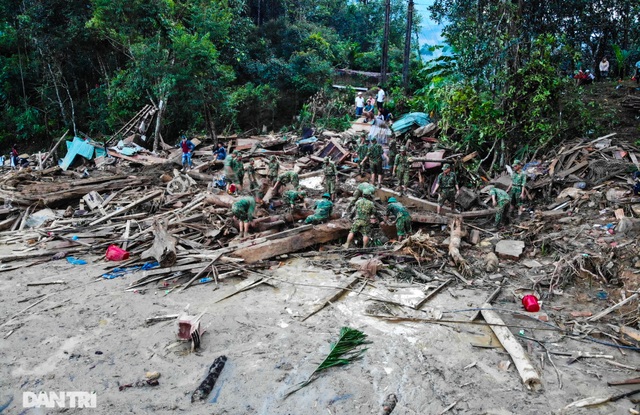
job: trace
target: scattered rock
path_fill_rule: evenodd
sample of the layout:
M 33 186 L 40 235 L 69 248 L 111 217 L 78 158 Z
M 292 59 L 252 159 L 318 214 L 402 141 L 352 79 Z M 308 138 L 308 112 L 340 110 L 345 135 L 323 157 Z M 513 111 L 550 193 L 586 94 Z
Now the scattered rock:
M 493 281 L 496 280 L 500 280 L 504 279 L 504 275 L 499 273 L 495 273 L 497 274 L 490 274 L 488 278 Z M 495 254 L 491 253 L 492 254 L 495 256 Z M 497 260 L 497 257 L 496 258 Z
M 498 268 L 499 264 L 499 260 L 495 253 L 491 252 L 485 256 L 485 270 L 490 273 L 495 272 Z
M 524 251 L 525 245 L 523 241 L 511 240 L 501 240 L 496 244 L 495 249 L 496 254 L 501 258 L 507 259 L 518 260 Z
M 575 318 L 580 317 L 588 317 L 592 316 L 592 312 L 586 311 L 573 311 L 569 313 L 571 314 L 570 315 Z
M 543 266 L 544 265 L 535 260 L 526 260 L 522 261 L 522 264 L 529 268 L 538 268 Z

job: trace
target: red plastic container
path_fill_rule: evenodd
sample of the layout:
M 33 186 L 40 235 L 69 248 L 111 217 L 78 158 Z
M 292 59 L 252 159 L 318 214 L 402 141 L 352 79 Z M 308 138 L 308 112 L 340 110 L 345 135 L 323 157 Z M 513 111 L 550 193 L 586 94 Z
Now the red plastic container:
M 524 307 L 527 312 L 537 312 L 540 310 L 540 306 L 538 302 L 538 299 L 533 295 L 527 295 L 522 298 L 522 303 Z
M 129 259 L 130 254 L 126 251 L 115 245 L 110 245 L 107 250 L 105 255 L 107 260 L 112 261 L 120 261 L 124 260 Z

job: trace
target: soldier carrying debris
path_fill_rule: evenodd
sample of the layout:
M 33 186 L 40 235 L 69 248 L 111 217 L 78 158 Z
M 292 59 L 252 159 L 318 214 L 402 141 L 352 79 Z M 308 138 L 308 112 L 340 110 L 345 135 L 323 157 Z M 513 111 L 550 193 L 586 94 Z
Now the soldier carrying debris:
M 367 155 L 362 161 L 361 164 L 368 160 L 370 164 L 370 169 L 372 176 L 371 183 L 375 185 L 377 176 L 378 187 L 382 186 L 381 185 L 382 175 L 382 167 L 383 149 L 381 145 L 376 142 L 378 141 L 374 138 L 371 145 L 368 150 Z
M 386 222 L 390 216 L 395 216 L 396 220 L 395 224 L 396 226 L 398 241 L 402 241 L 406 235 L 412 234 L 412 227 L 411 229 L 412 220 L 410 214 L 406 208 L 399 202 L 393 197 L 388 199 L 388 204 L 385 219 Z
M 231 208 L 231 212 L 235 218 L 237 218 L 239 222 L 239 233 L 241 238 L 249 236 L 249 227 L 250 223 L 253 219 L 253 216 L 256 205 L 256 199 L 251 196 L 246 196 L 241 198 L 234 202 Z M 261 205 L 262 201 L 257 200 Z
M 356 218 L 352 226 L 348 235 L 347 240 L 343 247 L 348 249 L 356 233 L 361 233 L 363 238 L 363 247 L 367 247 L 369 240 L 369 236 L 371 232 L 371 216 L 373 215 L 379 220 L 381 219 L 372 200 L 373 196 L 373 193 L 369 191 L 363 191 L 363 197 L 358 200 L 355 205 L 356 209 Z
M 327 193 L 324 193 L 321 200 L 317 201 L 314 206 L 315 213 L 309 216 L 305 219 L 305 223 L 310 224 L 315 224 L 323 222 L 330 218 L 333 210 L 333 204 L 330 199 L 331 199 L 331 195 Z
M 396 155 L 395 160 L 395 164 L 392 173 L 395 177 L 397 171 L 397 177 L 401 190 L 400 194 L 402 195 L 405 194 L 409 181 L 409 175 L 411 163 L 406 151 L 406 147 L 402 146 L 400 149 L 400 153 Z
M 388 159 L 389 169 L 392 173 L 392 177 L 394 175 L 393 173 L 395 164 L 396 156 L 398 152 L 397 142 L 393 136 L 392 136 L 389 143 L 388 148 Z
M 450 201 L 452 211 L 455 211 L 455 198 L 458 191 L 459 193 L 459 187 L 456 175 L 453 171 L 452 173 L 450 164 L 446 163 L 443 166 L 443 172 L 438 175 L 437 182 L 432 194 L 436 192 L 440 189 L 438 200 L 437 214 L 439 215 L 442 207 L 446 201 Z
M 347 211 L 350 211 L 355 204 L 363 195 L 366 190 L 372 194 L 375 192 L 375 186 L 367 182 L 364 182 L 359 184 L 356 188 L 355 192 L 353 193 L 353 197 L 347 208 Z
M 511 176 L 512 181 L 506 191 L 508 192 L 512 199 L 518 207 L 518 215 L 520 216 L 524 208 L 525 189 L 526 181 L 526 174 L 521 171 L 522 167 L 520 160 L 515 160 L 512 166 L 514 170 Z
M 274 185 L 277 180 L 278 176 L 279 167 L 279 163 L 274 155 L 273 155 L 269 157 L 268 170 L 268 177 L 271 185 Z
M 324 180 L 325 191 L 331 195 L 331 199 L 333 202 L 335 196 L 336 184 L 337 168 L 334 162 L 329 157 L 325 157 L 323 165 L 324 176 Z
M 503 219 L 505 219 L 505 223 L 508 215 L 509 210 L 511 201 L 511 196 L 506 192 L 494 186 L 491 186 L 489 192 L 489 196 L 490 194 L 492 200 L 493 206 L 497 208 L 494 224 L 496 228 L 502 223 Z
M 280 185 L 286 185 L 290 183 L 294 186 L 295 190 L 299 188 L 299 178 L 297 173 L 293 171 L 287 171 L 282 174 L 278 177 L 276 182 L 274 186 L 274 189 L 276 192 Z

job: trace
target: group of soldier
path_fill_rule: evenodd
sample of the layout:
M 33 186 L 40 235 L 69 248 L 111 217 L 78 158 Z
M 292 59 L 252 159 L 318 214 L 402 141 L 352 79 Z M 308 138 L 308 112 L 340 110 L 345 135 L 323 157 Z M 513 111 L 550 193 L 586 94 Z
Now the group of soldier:
M 388 224 L 390 218 L 394 217 L 397 234 L 397 239 L 401 240 L 411 233 L 411 216 L 408 210 L 393 197 L 388 199 L 385 215 L 380 215 L 373 201 L 376 185 L 381 186 L 382 168 L 382 149 L 375 139 L 367 147 L 366 155 L 358 146 L 358 157 L 363 156 L 360 160 L 360 172 L 364 163 L 368 160 L 371 168 L 371 182 L 359 183 L 347 208 L 347 216 L 354 220 L 345 244 L 346 249 L 350 246 L 356 234 L 362 234 L 363 246 L 367 247 L 371 235 L 373 218 Z M 516 159 L 513 165 L 512 182 L 506 191 L 491 186 L 486 188 L 497 211 L 495 217 L 495 227 L 500 226 L 505 220 L 512 201 L 517 205 L 521 214 L 524 205 L 526 176 L 522 170 L 522 163 Z M 325 192 L 320 199 L 313 204 L 314 214 L 305 219 L 306 224 L 318 224 L 330 219 L 333 211 L 337 185 L 338 170 L 331 158 L 325 157 L 322 164 L 323 180 Z M 280 165 L 275 156 L 271 156 L 268 163 L 268 183 L 273 186 L 273 193 L 278 194 L 281 187 L 289 184 L 294 188 L 281 193 L 287 208 L 294 208 L 299 202 L 306 208 L 306 192 L 301 189 L 298 174 L 292 170 L 279 174 Z M 249 224 L 252 220 L 257 201 L 261 204 L 264 194 L 259 192 L 260 187 L 257 182 L 253 162 L 248 167 L 251 191 L 255 195 L 240 198 L 232 205 L 232 213 L 240 222 L 240 233 L 243 238 L 249 235 Z M 442 164 L 443 171 L 438 175 L 432 194 L 438 193 L 437 215 L 441 213 L 441 209 L 448 201 L 455 212 L 455 200 L 460 188 L 457 177 L 449 164 Z M 393 164 L 388 164 L 393 176 L 398 179 L 401 194 L 405 193 L 409 182 L 409 175 L 411 160 L 407 154 L 406 148 L 402 146 L 394 157 Z M 234 152 L 229 163 L 231 173 L 240 185 L 244 176 L 241 154 Z

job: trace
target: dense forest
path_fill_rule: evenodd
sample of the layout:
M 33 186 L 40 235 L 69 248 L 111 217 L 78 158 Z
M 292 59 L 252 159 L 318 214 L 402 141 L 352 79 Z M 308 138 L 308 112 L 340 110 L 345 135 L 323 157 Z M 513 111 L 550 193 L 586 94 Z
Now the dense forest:
M 6 0 L 0 4 L 0 147 L 3 151 L 15 142 L 24 147 L 40 146 L 45 149 L 67 129 L 99 139 L 114 132 L 149 102 L 163 108 L 162 136 L 170 143 L 181 133 L 221 134 L 266 128 L 273 130 L 297 128 L 313 99 L 326 109 L 313 121 L 321 126 L 339 128 L 350 120 L 353 91 L 337 91 L 330 88 L 337 68 L 380 72 L 386 4 L 381 0 L 320 0 L 309 2 L 282 0 L 100 0 L 78 1 L 54 0 Z M 516 152 L 527 152 L 561 139 L 612 127 L 616 116 L 582 98 L 570 75 L 579 67 L 598 72 L 598 62 L 606 55 L 611 63 L 610 77 L 630 79 L 635 61 L 640 60 L 640 3 L 631 0 L 561 1 L 521 0 L 436 0 L 431 9 L 432 17 L 443 25 L 447 45 L 432 45 L 431 50 L 444 49 L 446 53 L 425 63 L 418 55 L 419 16 L 414 16 L 411 32 L 410 84 L 405 88 L 402 81 L 408 2 L 390 1 L 389 78 L 385 86 L 397 115 L 406 111 L 426 111 L 441 122 L 444 142 L 469 149 L 483 148 L 495 156 Z

